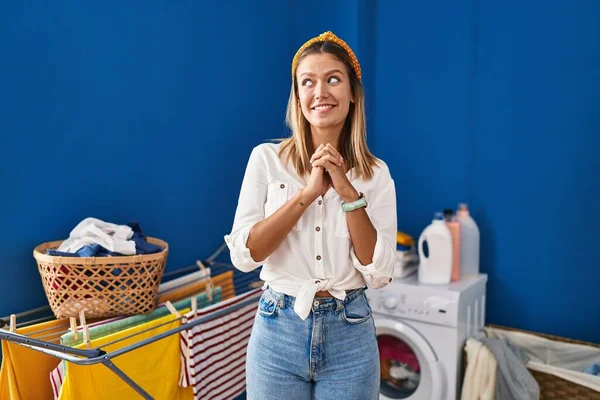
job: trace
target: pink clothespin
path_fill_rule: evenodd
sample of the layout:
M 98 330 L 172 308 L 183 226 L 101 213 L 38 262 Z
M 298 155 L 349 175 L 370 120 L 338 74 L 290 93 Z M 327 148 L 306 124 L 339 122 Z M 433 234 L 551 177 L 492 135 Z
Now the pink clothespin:
M 11 333 L 15 333 L 16 331 L 16 316 L 15 314 L 11 314 L 10 317 L 10 325 L 9 329 Z

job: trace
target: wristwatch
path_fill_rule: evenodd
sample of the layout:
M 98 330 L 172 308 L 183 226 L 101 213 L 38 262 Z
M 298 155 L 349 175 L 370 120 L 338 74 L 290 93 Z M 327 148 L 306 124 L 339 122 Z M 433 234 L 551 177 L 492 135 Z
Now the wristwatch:
M 367 203 L 363 193 L 362 192 L 358 194 L 360 196 L 358 200 L 348 203 L 342 203 L 341 207 L 344 212 L 347 212 L 355 210 L 362 207 L 367 207 Z

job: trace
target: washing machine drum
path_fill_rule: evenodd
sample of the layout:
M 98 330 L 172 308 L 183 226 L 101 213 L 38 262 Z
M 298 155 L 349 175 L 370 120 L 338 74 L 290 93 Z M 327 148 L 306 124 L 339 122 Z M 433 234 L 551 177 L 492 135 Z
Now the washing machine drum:
M 415 392 L 420 382 L 420 369 L 418 359 L 413 350 L 403 341 L 396 337 L 388 335 L 382 335 L 378 337 L 378 343 L 380 358 L 381 380 L 381 392 L 388 397 L 398 399 L 407 398 Z
M 437 400 L 442 400 L 443 376 L 436 357 L 431 348 L 421 335 L 405 324 L 394 321 L 385 320 L 376 322 L 381 374 L 381 384 L 380 389 L 381 399 Z

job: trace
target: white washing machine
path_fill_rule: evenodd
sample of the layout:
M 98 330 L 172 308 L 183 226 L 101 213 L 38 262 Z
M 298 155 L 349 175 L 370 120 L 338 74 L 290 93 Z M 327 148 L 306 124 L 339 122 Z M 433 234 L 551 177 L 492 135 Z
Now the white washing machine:
M 450 400 L 460 398 L 460 390 L 462 385 L 463 351 L 466 339 L 482 329 L 485 322 L 485 302 L 487 275 L 465 276 L 459 281 L 446 285 L 420 284 L 416 273 L 404 279 L 399 279 L 380 289 L 368 289 L 366 293 L 372 308 L 379 346 L 381 370 L 381 399 L 436 400 Z

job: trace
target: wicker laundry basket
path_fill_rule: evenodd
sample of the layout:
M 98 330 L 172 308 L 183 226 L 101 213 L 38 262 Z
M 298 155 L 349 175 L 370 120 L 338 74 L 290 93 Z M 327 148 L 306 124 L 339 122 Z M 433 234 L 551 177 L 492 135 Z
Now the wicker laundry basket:
M 63 241 L 46 242 L 36 247 L 33 252 L 49 304 L 57 319 L 64 319 L 77 316 L 83 310 L 87 318 L 97 318 L 148 313 L 155 309 L 158 289 L 164 270 L 168 253 L 168 244 L 160 239 L 146 237 L 146 241 L 164 248 L 161 252 L 150 254 L 113 257 L 67 257 L 46 255 L 46 249 L 57 249 Z
M 551 374 L 527 368 L 537 382 L 540 388 L 540 399 L 543 400 L 549 399 L 554 400 L 600 400 L 600 393 L 590 388 Z M 576 344 L 600 348 L 599 344 L 571 339 L 557 336 L 497 325 L 490 325 L 485 327 L 500 329 L 505 331 L 520 332 L 559 342 Z M 467 358 L 465 351 L 464 358 L 464 366 L 466 370 Z

